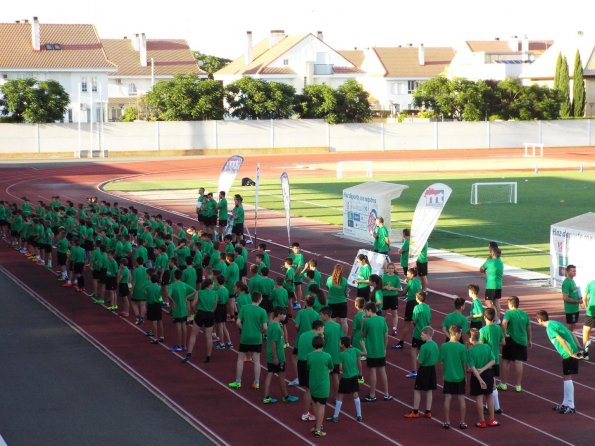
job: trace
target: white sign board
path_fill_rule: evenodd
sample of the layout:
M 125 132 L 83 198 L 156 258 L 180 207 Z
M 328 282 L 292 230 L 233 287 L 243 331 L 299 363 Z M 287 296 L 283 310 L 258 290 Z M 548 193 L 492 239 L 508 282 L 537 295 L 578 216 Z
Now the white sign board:
M 565 269 L 567 265 L 575 265 L 577 270 L 575 281 L 581 292 L 585 289 L 586 284 L 595 279 L 595 263 L 592 258 L 595 251 L 595 211 L 551 225 L 550 238 L 550 277 L 552 286 L 560 287 L 565 278 Z
M 357 278 L 358 272 L 360 265 L 357 258 L 361 253 L 367 256 L 372 270 L 372 274 L 376 274 L 381 276 L 384 272 L 384 267 L 385 263 L 390 263 L 390 258 L 386 254 L 382 254 L 371 251 L 360 249 L 355 257 L 350 273 L 348 277 L 348 284 L 353 287 L 358 286 L 353 283 Z

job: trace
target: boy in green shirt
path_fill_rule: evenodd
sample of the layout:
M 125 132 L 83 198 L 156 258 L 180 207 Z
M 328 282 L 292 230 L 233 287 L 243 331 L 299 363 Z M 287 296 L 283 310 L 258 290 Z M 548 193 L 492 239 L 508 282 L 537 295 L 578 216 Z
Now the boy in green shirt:
M 445 316 L 442 325 L 442 330 L 446 337 L 448 343 L 449 335 L 448 329 L 452 325 L 460 326 L 462 328 L 461 341 L 464 345 L 466 342 L 467 333 L 469 330 L 469 326 L 467 318 L 463 315 L 463 311 L 465 304 L 465 299 L 461 297 L 457 297 L 453 302 L 455 310 Z
M 293 310 L 299 310 L 301 307 L 299 303 L 296 298 L 295 291 L 295 280 L 294 282 L 295 271 L 293 267 L 293 259 L 288 257 L 284 259 L 284 288 L 287 290 L 290 302 Z
M 218 237 L 220 241 L 224 234 L 224 232 L 227 226 L 228 220 L 228 203 L 226 197 L 226 191 L 219 191 L 219 200 L 216 207 L 218 215 Z
M 163 299 L 161 295 L 161 287 L 159 283 L 159 277 L 157 274 L 153 274 L 150 278 L 151 283 L 148 286 L 146 291 L 147 297 L 147 320 L 152 323 L 152 328 L 146 332 L 146 335 L 153 338 L 150 342 L 153 344 L 164 343 L 164 331 L 162 317 L 162 305 Z
M 465 383 L 466 361 L 466 349 L 464 345 L 460 343 L 461 328 L 456 326 L 449 327 L 450 340 L 442 345 L 440 351 L 439 359 L 443 364 L 443 377 L 444 381 L 443 392 L 445 396 L 444 402 L 445 420 L 443 428 L 450 429 L 450 405 L 452 396 L 456 395 L 458 399 L 461 419 L 459 426 L 460 429 L 466 429 L 467 425 L 465 422 L 466 409 L 465 400 Z
M 340 324 L 332 320 L 332 311 L 330 307 L 326 306 L 320 310 L 320 319 L 325 323 L 324 332 L 324 351 L 331 355 L 333 363 L 333 368 L 331 372 L 333 376 L 333 386 L 335 391 L 337 390 L 339 385 L 340 363 L 340 359 L 339 357 L 341 341 L 340 340 L 345 334 Z
M 126 318 L 129 317 L 130 303 L 129 299 L 130 289 L 129 283 L 131 279 L 130 278 L 130 272 L 128 266 L 128 258 L 124 258 L 120 260 L 118 273 L 117 277 L 119 297 L 122 299 L 123 303 L 119 316 Z
M 215 312 L 218 301 L 218 295 L 216 290 L 214 290 L 212 279 L 206 279 L 201 283 L 201 288 L 196 297 L 192 300 L 191 305 L 195 315 L 188 344 L 188 350 L 186 355 L 182 360 L 183 363 L 190 361 L 199 331 L 204 329 L 206 345 L 206 356 L 204 362 L 209 363 L 211 358 L 213 343 L 212 335 L 215 322 Z
M 300 420 L 305 421 L 315 421 L 316 419 L 315 415 L 310 412 L 312 401 L 311 394 L 309 388 L 309 375 L 307 359 L 310 352 L 314 351 L 314 348 L 312 344 L 313 339 L 318 336 L 323 336 L 324 330 L 324 322 L 318 319 L 312 322 L 311 326 L 311 330 L 303 333 L 297 340 L 297 352 L 294 348 L 294 353 L 297 357 L 298 384 L 305 389 L 303 400 L 304 404 L 304 410 Z
M 437 388 L 437 384 L 435 367 L 439 358 L 439 350 L 437 344 L 432 339 L 435 330 L 430 326 L 425 326 L 421 331 L 421 339 L 423 343 L 420 348 L 417 358 L 419 365 L 416 375 L 416 379 L 414 387 L 414 401 L 412 411 L 404 415 L 405 418 L 412 419 L 420 417 L 419 410 L 421 399 L 421 392 L 426 392 L 426 408 L 424 418 L 432 418 L 431 412 L 433 397 L 433 391 Z
M 479 428 L 493 427 L 501 425 L 495 420 L 494 413 L 494 406 L 492 394 L 494 381 L 493 374 L 493 367 L 495 360 L 492 350 L 487 344 L 483 344 L 479 342 L 479 330 L 472 328 L 470 336 L 470 343 L 472 347 L 467 351 L 467 364 L 471 372 L 470 385 L 470 396 L 476 396 L 476 404 L 479 421 L 474 425 Z M 485 422 L 484 409 L 484 396 L 487 404 L 489 418 L 488 424 Z
M 323 336 L 316 336 L 312 341 L 312 346 L 314 350 L 307 355 L 307 365 L 309 376 L 309 388 L 311 396 L 316 423 L 313 432 L 314 437 L 322 437 L 326 436 L 326 432 L 322 430 L 322 426 L 324 419 L 324 414 L 327 401 L 330 394 L 330 378 L 329 373 L 333 368 L 333 362 L 331 356 L 327 353 L 323 351 L 324 341 Z
M 417 293 L 422 290 L 422 286 L 417 274 L 417 268 L 408 268 L 407 273 L 407 281 L 405 285 L 405 292 L 407 296 L 403 328 L 399 341 L 391 347 L 394 349 L 402 349 L 404 346 L 404 341 L 412 331 L 413 327 L 413 323 L 412 318 L 414 309 L 417 304 L 416 297 Z
M 562 295 L 564 307 L 564 312 L 566 316 L 566 322 L 569 330 L 573 333 L 579 318 L 579 306 L 580 300 L 579 291 L 574 280 L 576 276 L 576 265 L 568 265 L 566 268 L 566 277 L 562 284 Z
M 586 309 L 586 316 L 585 321 L 583 327 L 583 343 L 585 351 L 584 359 L 589 360 L 589 348 L 591 343 L 590 338 L 591 329 L 595 328 L 595 280 L 591 280 L 587 285 L 583 299 L 583 304 Z
M 188 316 L 187 299 L 193 300 L 197 296 L 197 291 L 192 289 L 188 285 L 181 281 L 182 271 L 176 269 L 173 274 L 174 282 L 168 286 L 167 293 L 167 297 L 171 304 L 173 321 L 176 327 L 177 342 L 171 350 L 175 352 L 180 352 L 185 350 L 184 342 L 186 338 L 186 324 Z
M 373 251 L 377 253 L 388 254 L 390 247 L 390 241 L 388 231 L 384 225 L 384 221 L 383 217 L 376 217 L 375 225 L 374 229 L 370 233 L 374 239 L 373 246 Z
M 295 302 L 298 306 L 301 301 L 302 301 L 303 297 L 302 283 L 303 277 L 303 273 L 305 269 L 305 260 L 303 255 L 301 252 L 300 244 L 298 242 L 294 242 L 291 246 L 291 252 L 289 256 L 292 260 L 292 265 L 294 272 L 293 280 L 294 284 Z M 299 309 L 294 305 L 294 309 Z
M 480 268 L 480 271 L 486 275 L 486 279 L 485 302 L 487 307 L 496 309 L 496 322 L 498 323 L 500 319 L 501 309 L 500 302 L 503 283 L 503 275 L 504 265 L 501 259 L 501 249 L 496 245 L 490 243 L 489 254 L 488 258 Z
M 479 330 L 483 327 L 483 306 L 481 301 L 479 298 L 479 286 L 475 284 L 469 284 L 468 287 L 468 295 L 472 300 L 472 304 L 470 309 L 469 320 L 469 324 L 470 328 L 475 328 Z
M 297 402 L 299 398 L 288 394 L 287 387 L 285 380 L 286 359 L 284 347 L 285 343 L 282 332 L 281 325 L 282 321 L 286 319 L 287 309 L 278 307 L 273 310 L 273 318 L 269 322 L 267 329 L 266 344 L 267 374 L 265 379 L 263 404 L 272 404 L 277 403 L 277 400 L 271 397 L 269 392 L 271 380 L 274 374 L 277 374 L 279 378 L 279 383 L 284 402 Z
M 370 394 L 362 399 L 366 402 L 375 402 L 377 399 L 375 395 L 376 388 L 377 370 L 383 383 L 384 392 L 383 401 L 389 401 L 394 398 L 389 394 L 387 377 L 386 372 L 386 345 L 388 341 L 388 327 L 384 318 L 376 314 L 376 306 L 373 302 L 369 302 L 364 306 L 365 316 L 362 329 L 362 337 L 365 341 L 367 356 L 367 365 L 370 370 Z
M 532 342 L 532 334 L 530 320 L 526 312 L 518 309 L 519 305 L 519 297 L 513 296 L 508 299 L 508 310 L 504 315 L 502 323 L 502 330 L 505 335 L 505 344 L 502 350 L 502 376 L 501 383 L 498 387 L 499 390 L 507 390 L 508 374 L 511 363 L 514 363 L 515 375 L 515 392 L 522 392 L 523 363 L 527 361 L 527 348 L 531 346 Z
M 410 372 L 406 374 L 406 378 L 414 378 L 418 375 L 416 371 L 418 367 L 417 358 L 420 348 L 424 343 L 421 337 L 421 332 L 423 328 L 430 325 L 431 317 L 431 309 L 425 302 L 427 295 L 427 293 L 423 291 L 419 291 L 416 296 L 416 300 L 417 304 L 414 308 L 412 318 L 414 324 L 414 328 L 412 338 L 411 359 L 412 363 L 412 367 Z
M 363 297 L 356 297 L 354 305 L 356 310 L 356 314 L 354 316 L 352 324 L 352 345 L 362 351 L 364 357 L 361 359 L 365 360 L 366 351 L 364 342 L 361 335 L 364 316 L 365 318 L 365 313 L 364 309 L 365 301 Z
M 226 325 L 228 312 L 229 297 L 229 293 L 227 289 L 224 285 L 226 279 L 221 275 L 216 277 L 217 286 L 216 291 L 217 291 L 218 303 L 215 312 L 215 321 L 217 337 L 219 338 L 219 342 L 215 348 L 219 350 L 224 349 L 231 349 L 233 346 L 231 342 L 230 335 Z
M 382 275 L 383 287 L 383 309 L 392 312 L 392 335 L 397 336 L 398 316 L 398 293 L 402 291 L 401 283 L 398 274 L 396 274 L 396 267 L 394 263 L 388 263 L 386 266 L 386 272 Z
M 480 336 L 480 342 L 487 344 L 491 347 L 495 362 L 493 367 L 494 371 L 493 375 L 494 377 L 493 402 L 494 400 L 495 413 L 501 414 L 502 410 L 499 403 L 498 388 L 496 384 L 496 378 L 500 376 L 499 357 L 500 359 L 500 348 L 505 344 L 504 335 L 500 326 L 495 323 L 496 315 L 496 310 L 492 307 L 487 307 L 484 312 L 484 317 L 486 326 L 479 330 Z
M 353 395 L 356 411 L 356 420 L 361 423 L 363 420 L 361 409 L 361 402 L 359 396 L 359 382 L 358 377 L 361 376 L 361 351 L 351 346 L 351 339 L 345 335 L 341 339 L 341 344 L 339 356 L 341 373 L 342 374 L 338 389 L 333 416 L 326 419 L 336 424 L 339 420 L 339 415 L 343 401 L 343 396 L 347 394 Z
M 298 346 L 301 335 L 311 330 L 313 322 L 319 319 L 319 314 L 312 308 L 316 299 L 312 296 L 306 297 L 306 307 L 297 312 L 294 322 L 297 330 L 293 352 L 294 365 L 296 376 L 299 376 L 299 359 Z M 283 286 L 284 279 L 282 277 L 278 277 L 274 292 L 287 293 Z M 299 380 L 297 377 L 288 384 L 291 386 L 295 386 L 299 385 Z M 287 297 L 284 299 L 285 305 L 276 305 L 287 309 L 288 302 Z M 287 333 L 286 325 L 283 325 L 284 333 Z

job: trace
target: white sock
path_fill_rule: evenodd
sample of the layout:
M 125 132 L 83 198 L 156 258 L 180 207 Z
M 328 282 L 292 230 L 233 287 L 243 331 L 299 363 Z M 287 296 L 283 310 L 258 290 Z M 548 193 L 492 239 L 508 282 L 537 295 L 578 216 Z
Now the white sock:
M 494 410 L 499 410 L 500 408 L 499 400 L 498 391 L 496 387 L 494 387 L 492 395 L 493 397 L 494 406 Z
M 338 418 L 341 409 L 342 403 L 342 401 L 336 400 L 335 403 L 335 407 L 333 416 L 334 418 Z
M 564 400 L 563 405 L 565 405 L 571 408 L 574 408 L 574 390 L 573 381 L 571 380 L 565 380 L 564 383 Z
M 361 417 L 361 402 L 359 396 L 358 398 L 354 399 L 356 410 L 356 415 Z

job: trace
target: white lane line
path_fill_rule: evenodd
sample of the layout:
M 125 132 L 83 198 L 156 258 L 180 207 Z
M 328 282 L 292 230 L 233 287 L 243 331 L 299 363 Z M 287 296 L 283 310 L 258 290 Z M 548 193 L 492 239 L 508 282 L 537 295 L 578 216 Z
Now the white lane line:
M 7 446 L 7 444 L 4 440 L 1 434 L 0 435 L 0 446 Z

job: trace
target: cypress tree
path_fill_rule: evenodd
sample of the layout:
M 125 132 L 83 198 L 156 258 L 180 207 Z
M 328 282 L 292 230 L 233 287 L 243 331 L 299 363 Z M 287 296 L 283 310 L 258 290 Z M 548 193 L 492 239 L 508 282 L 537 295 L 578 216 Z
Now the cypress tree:
M 585 87 L 583 77 L 583 69 L 579 52 L 577 48 L 574 65 L 573 80 L 573 113 L 574 117 L 583 117 L 584 113 L 585 105 Z
M 565 55 L 563 58 L 560 72 L 559 85 L 560 98 L 561 102 L 560 111 L 560 116 L 563 118 L 567 118 L 572 115 L 572 111 L 570 101 L 569 78 L 568 64 Z
M 560 74 L 562 67 L 563 57 L 560 51 L 557 58 L 555 72 L 553 88 L 558 91 L 560 87 Z

